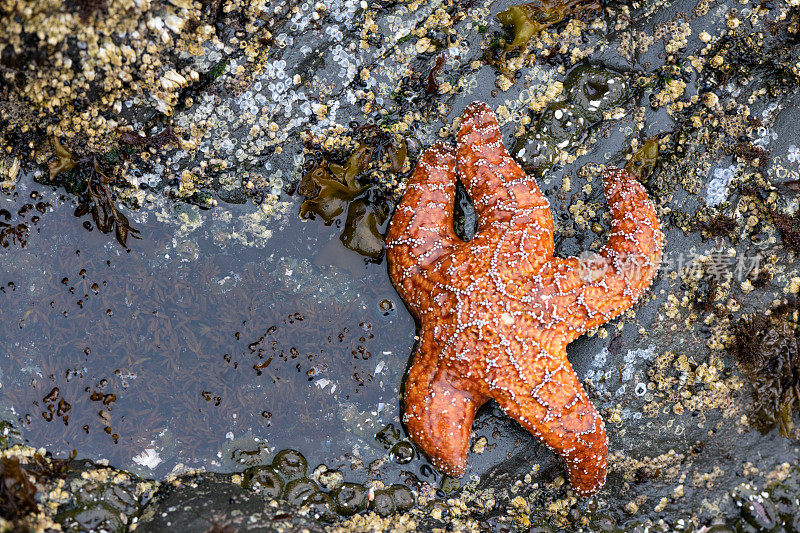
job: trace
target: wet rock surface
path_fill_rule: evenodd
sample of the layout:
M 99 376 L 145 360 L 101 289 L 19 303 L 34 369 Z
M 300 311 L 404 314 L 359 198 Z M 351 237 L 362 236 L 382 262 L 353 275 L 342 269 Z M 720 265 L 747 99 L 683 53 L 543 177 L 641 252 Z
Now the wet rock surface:
M 136 531 L 156 532 L 182 528 L 192 531 L 206 531 L 216 527 L 220 530 L 265 532 L 306 530 L 311 532 L 324 531 L 323 523 L 319 521 L 319 516 L 311 513 L 304 516 L 297 512 L 297 507 L 286 504 L 269 505 L 263 496 L 243 489 L 231 482 L 231 476 L 206 474 L 198 476 L 181 476 L 158 491 L 150 505 L 142 512 Z
M 22 439 L 64 457 L 77 441 L 79 456 L 105 459 L 138 475 L 99 465 L 77 467 L 65 478 L 30 475 L 40 494 L 41 523 L 56 519 L 65 529 L 235 531 L 406 529 L 643 531 L 643 523 L 667 531 L 798 531 L 788 510 L 799 505 L 796 376 L 800 273 L 795 255 L 800 237 L 799 7 L 795 1 L 606 3 L 601 9 L 578 10 L 520 40 L 496 18 L 512 2 L 394 1 L 171 2 L 0 3 L 0 15 L 13 23 L 0 30 L 0 178 L 5 192 L 0 219 L 3 337 L 0 341 L 2 388 L 5 448 Z M 600 247 L 609 224 L 598 176 L 604 165 L 622 166 L 649 141 L 659 143 L 657 163 L 641 177 L 659 208 L 666 241 L 664 268 L 646 297 L 630 313 L 571 344 L 568 356 L 607 424 L 610 455 L 608 485 L 592 500 L 575 498 L 555 457 L 490 403 L 476 417 L 467 476 L 460 481 L 440 477 L 410 446 L 399 423 L 399 387 L 413 341 L 414 325 L 387 283 L 378 236 L 421 150 L 456 131 L 453 120 L 474 99 L 486 100 L 498 114 L 505 140 L 551 201 L 556 222 L 556 252 L 565 256 Z M 165 383 L 182 382 L 188 369 L 257 391 L 274 367 L 257 355 L 267 324 L 237 311 L 248 303 L 228 300 L 230 320 L 249 320 L 252 329 L 225 324 L 223 334 L 244 333 L 243 345 L 258 341 L 241 366 L 256 373 L 243 378 L 217 345 L 209 358 L 186 351 L 176 374 L 109 360 L 103 344 L 127 326 L 105 322 L 106 309 L 136 313 L 122 302 L 152 303 L 136 295 L 138 279 L 185 280 L 184 294 L 207 294 L 206 306 L 221 306 L 226 294 L 256 294 L 258 276 L 291 286 L 292 299 L 307 308 L 324 301 L 330 314 L 371 320 L 378 341 L 348 346 L 386 355 L 339 366 L 311 364 L 278 398 L 299 398 L 280 415 L 255 395 L 232 401 L 218 380 L 183 386 L 194 395 L 178 402 L 189 415 L 132 426 L 137 406 L 122 379 L 160 374 Z M 106 261 L 138 268 L 127 295 L 99 287 L 100 302 L 79 273 L 87 258 L 92 283 Z M 65 340 L 68 330 L 89 330 L 76 341 L 75 354 L 90 344 L 104 359 L 83 359 L 48 348 L 26 325 Z M 300 448 L 308 463 L 305 475 L 266 476 L 281 448 Z M 143 241 L 99 234 L 92 208 L 103 214 L 118 210 Z M 162 317 L 195 316 L 203 313 L 164 291 Z M 475 218 L 462 194 L 456 228 L 468 237 Z M 781 370 L 773 389 L 758 369 Z M 187 473 L 181 463 L 232 474 Z M 773 424 L 763 424 L 765 404 L 776 405 Z M 8 448 L 3 454 L 29 459 L 30 449 Z M 413 491 L 413 509 L 406 493 L 389 493 L 398 483 Z M 183 332 L 169 343 L 189 347 L 191 337 Z M 55 321 L 62 310 L 73 317 L 68 327 Z M 206 275 L 200 265 L 218 266 L 223 272 Z M 319 410 L 300 418 L 312 398 Z M 90 210 L 74 218 L 83 198 Z M 193 436 L 192 423 L 209 426 Z M 317 216 L 300 224 L 300 212 Z M 164 359 L 156 347 L 145 356 Z

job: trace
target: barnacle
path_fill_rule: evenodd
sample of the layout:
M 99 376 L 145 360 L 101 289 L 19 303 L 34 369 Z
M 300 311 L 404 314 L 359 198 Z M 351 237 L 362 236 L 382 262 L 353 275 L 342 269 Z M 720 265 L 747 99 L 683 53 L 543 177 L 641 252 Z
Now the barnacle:
M 498 20 L 505 26 L 511 28 L 513 32 L 513 41 L 505 45 L 506 51 L 523 47 L 537 34 L 543 30 L 560 22 L 566 17 L 585 9 L 599 9 L 601 5 L 595 0 L 540 0 L 529 3 L 511 7 L 497 15 Z

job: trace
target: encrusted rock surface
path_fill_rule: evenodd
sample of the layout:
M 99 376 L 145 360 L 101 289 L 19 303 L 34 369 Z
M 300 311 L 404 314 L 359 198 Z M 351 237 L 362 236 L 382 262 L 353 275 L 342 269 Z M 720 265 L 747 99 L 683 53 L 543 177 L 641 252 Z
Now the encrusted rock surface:
M 149 481 L 103 466 L 83 466 L 65 479 L 38 477 L 41 529 L 89 503 L 79 492 L 88 486 L 121 528 L 156 530 L 168 523 L 191 530 L 298 530 L 511 530 L 536 526 L 590 531 L 609 524 L 650 523 L 668 530 L 700 531 L 718 520 L 752 531 L 793 530 L 781 516 L 781 504 L 798 500 L 799 424 L 787 424 L 764 427 L 753 398 L 754 380 L 738 360 L 744 332 L 778 331 L 793 338 L 798 332 L 800 209 L 800 92 L 800 6 L 796 0 L 758 1 L 613 3 L 565 17 L 516 49 L 495 16 L 512 2 L 464 1 L 131 1 L 80 0 L 73 2 L 0 2 L 0 66 L 0 179 L 9 203 L 35 183 L 50 184 L 49 162 L 64 206 L 80 195 L 69 187 L 105 176 L 112 199 L 134 228 L 157 227 L 176 236 L 160 256 L 196 257 L 201 243 L 232 254 L 245 247 L 268 250 L 294 223 L 304 200 L 296 188 L 312 168 L 347 167 L 348 158 L 363 145 L 373 150 L 369 164 L 359 168 L 353 190 L 369 189 L 359 209 L 392 209 L 421 150 L 455 133 L 459 114 L 474 99 L 486 100 L 497 113 L 506 145 L 527 148 L 512 154 L 534 174 L 554 209 L 556 254 L 566 256 L 602 246 L 609 222 L 599 177 L 607 161 L 621 166 L 648 139 L 659 141 L 658 165 L 643 181 L 656 204 L 665 234 L 664 266 L 643 303 L 569 346 L 568 355 L 591 399 L 607 423 L 610 455 L 607 486 L 592 501 L 575 497 L 556 459 L 492 404 L 477 413 L 468 472 L 459 491 L 448 478 L 428 482 L 404 478 L 415 492 L 416 508 L 382 518 L 371 511 L 332 523 L 320 521 L 309 507 L 290 508 L 243 489 L 236 475 L 181 473 L 165 480 Z M 625 98 L 604 100 L 583 119 L 568 74 L 588 63 L 626 84 Z M 359 469 L 335 457 L 316 457 L 345 479 L 381 491 L 386 470 L 425 472 L 422 458 L 395 466 L 387 456 Z M 32 271 L 46 251 L 32 257 L 22 253 L 40 237 L 29 229 L 2 226 L 3 271 Z M 467 212 L 457 223 L 467 235 L 473 220 L 462 190 L 456 202 Z M 791 368 L 780 383 L 782 395 L 794 382 Z M 33 457 L 31 449 L 11 448 L 3 454 Z M 20 298 L 3 277 L 4 297 Z M 82 224 L 63 209 L 63 225 Z M 17 324 L 22 317 L 0 313 L 3 322 Z M 771 324 L 749 327 L 755 315 Z M 392 364 L 405 365 L 405 355 L 395 354 Z M 396 403 L 397 382 L 386 396 Z

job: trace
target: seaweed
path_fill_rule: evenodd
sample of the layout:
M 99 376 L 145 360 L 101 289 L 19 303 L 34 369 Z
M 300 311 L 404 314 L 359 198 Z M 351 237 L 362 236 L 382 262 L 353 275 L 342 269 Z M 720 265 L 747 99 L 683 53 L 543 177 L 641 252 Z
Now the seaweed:
M 749 320 L 742 320 L 737 327 L 737 343 L 735 347 L 735 356 L 741 370 L 750 380 L 753 386 L 753 397 L 755 404 L 755 427 L 765 433 L 778 426 L 780 435 L 789 437 L 794 428 L 793 412 L 800 407 L 800 351 L 793 327 L 790 323 L 780 318 L 768 319 L 762 316 L 756 316 Z
M 77 451 L 73 449 L 65 459 L 54 459 L 48 456 L 44 456 L 38 452 L 33 456 L 33 460 L 26 465 L 26 471 L 41 480 L 45 480 L 55 478 L 64 478 L 71 465 L 73 460 L 77 457 Z
M 751 142 L 747 141 L 743 141 L 737 143 L 732 146 L 726 147 L 723 151 L 728 155 L 734 155 L 749 164 L 753 165 L 759 169 L 765 169 L 770 160 L 770 151 L 755 145 Z
M 365 186 L 357 185 L 354 179 L 350 185 L 343 183 L 334 176 L 328 163 L 322 162 L 304 175 L 297 190 L 307 199 L 300 205 L 300 217 L 313 219 L 316 214 L 323 219 L 326 225 L 331 225 L 334 221 L 345 209 L 350 201 L 366 190 Z
M 74 169 L 77 163 L 74 157 L 61 143 L 57 137 L 54 136 L 53 143 L 56 156 L 56 160 L 52 162 L 48 165 L 50 178 L 52 180 L 60 174 Z
M 127 249 L 127 239 L 129 235 L 138 240 L 139 231 L 131 226 L 126 216 L 115 207 L 113 196 L 109 187 L 111 181 L 109 177 L 101 171 L 95 160 L 93 164 L 94 174 L 87 184 L 87 195 L 80 199 L 79 205 L 75 212 L 75 217 L 81 217 L 90 212 L 98 229 L 103 233 L 115 232 L 116 238 L 120 245 Z
M 797 215 L 790 216 L 772 210 L 771 215 L 773 223 L 778 230 L 786 246 L 795 253 L 800 253 L 800 221 Z
M 38 224 L 41 219 L 40 214 L 44 214 L 51 205 L 46 202 L 40 201 L 35 204 L 31 203 L 25 203 L 16 213 L 17 217 L 23 218 L 30 213 L 34 214 L 27 220 L 22 220 L 12 221 L 12 215 L 10 211 L 6 209 L 0 209 L 0 245 L 4 248 L 8 248 L 12 246 L 17 246 L 23 248 L 27 245 L 30 229 Z M 32 191 L 30 195 L 31 199 L 36 199 L 40 196 L 37 191 Z
M 140 135 L 131 131 L 118 130 L 120 142 L 132 146 L 143 146 L 160 148 L 170 143 L 177 141 L 177 136 L 175 133 L 171 122 L 165 126 L 163 130 L 155 134 L 149 135 Z
M 110 187 L 112 180 L 101 168 L 97 156 L 92 156 L 76 159 L 55 137 L 53 142 L 57 159 L 49 165 L 50 181 L 62 186 L 69 192 L 78 196 L 78 206 L 74 213 L 77 218 L 91 213 L 94 223 L 101 232 L 106 234 L 114 231 L 116 238 L 120 245 L 128 250 L 127 241 L 129 236 L 139 239 L 139 231 L 131 226 L 126 216 L 117 209 Z M 171 127 L 164 130 L 172 136 Z M 148 143 L 147 137 L 142 143 Z
M 383 251 L 383 237 L 380 227 L 387 221 L 388 212 L 377 198 L 374 185 L 361 183 L 357 177 L 366 171 L 375 153 L 388 157 L 389 172 L 396 173 L 401 171 L 407 158 L 408 149 L 405 141 L 397 142 L 379 128 L 370 125 L 360 128 L 363 137 L 369 137 L 370 144 L 363 143 L 358 146 L 342 165 L 329 162 L 326 156 L 303 175 L 297 190 L 306 198 L 299 209 L 302 218 L 322 217 L 326 225 L 332 225 L 346 210 L 346 217 L 340 240 L 345 247 L 375 261 L 381 258 Z
M 396 87 L 391 93 L 391 98 L 397 103 L 388 107 L 394 117 L 400 117 L 409 112 L 417 113 L 428 118 L 431 114 L 437 114 L 441 111 L 438 106 L 441 84 L 446 80 L 454 81 L 459 75 L 458 71 L 466 68 L 465 65 L 457 65 L 453 67 L 457 70 L 445 69 L 447 54 L 423 52 L 414 60 L 406 75 L 402 77 Z M 441 49 L 437 45 L 437 50 Z
M 719 214 L 707 222 L 702 223 L 702 229 L 704 230 L 708 237 L 726 237 L 730 239 L 733 239 L 738 228 L 738 224 L 735 218 L 723 214 Z
M 57 477 L 63 477 L 70 463 L 75 456 L 73 451 L 67 459 L 57 460 L 49 459 L 39 454 L 35 454 L 28 464 L 23 465 L 18 456 L 10 455 L 0 458 L 0 516 L 17 526 L 22 526 L 22 522 L 28 515 L 38 512 L 38 505 L 36 499 L 38 489 L 35 482 L 31 476 L 44 481 Z
M 513 37 L 510 43 L 506 42 L 501 43 L 507 51 L 525 47 L 530 40 L 541 31 L 559 23 L 567 17 L 578 13 L 584 10 L 596 10 L 602 8 L 598 0 L 538 0 L 525 4 L 511 7 L 497 15 L 498 20 L 512 33 Z
M 438 93 L 440 83 L 437 78 L 440 74 L 445 62 L 445 57 L 444 54 L 438 56 L 434 65 L 429 72 L 427 77 L 426 92 L 429 96 Z
M 38 491 L 36 486 L 31 480 L 22 467 L 19 458 L 15 456 L 8 456 L 0 459 L 0 515 L 13 522 L 18 522 L 31 513 L 37 512 L 38 508 L 35 498 Z
M 330 164 L 329 170 L 339 181 L 343 183 L 351 190 L 356 189 L 360 187 L 355 178 L 366 169 L 372 157 L 373 150 L 370 146 L 360 145 L 356 149 L 348 159 L 345 165 Z
M 21 247 L 26 247 L 29 230 L 27 224 L 21 222 L 13 225 L 6 222 L 0 221 L 0 245 L 4 248 L 14 245 Z
M 632 154 L 631 158 L 625 166 L 626 170 L 636 176 L 640 181 L 645 179 L 651 175 L 658 161 L 659 149 L 658 141 L 652 137 L 644 142 L 641 148 Z
M 224 59 L 217 62 L 207 73 L 209 80 L 213 81 L 219 77 L 223 74 L 227 65 L 229 61 L 228 59 Z
M 369 203 L 364 199 L 360 199 L 353 202 L 349 206 L 344 230 L 340 236 L 341 242 L 349 249 L 357 252 L 363 256 L 375 259 L 379 258 L 383 251 L 383 236 L 379 227 L 386 222 L 387 214 L 380 206 L 374 203 Z
M 18 430 L 10 423 L 6 421 L 0 421 L 0 450 L 5 450 L 15 443 L 21 442 L 21 437 Z

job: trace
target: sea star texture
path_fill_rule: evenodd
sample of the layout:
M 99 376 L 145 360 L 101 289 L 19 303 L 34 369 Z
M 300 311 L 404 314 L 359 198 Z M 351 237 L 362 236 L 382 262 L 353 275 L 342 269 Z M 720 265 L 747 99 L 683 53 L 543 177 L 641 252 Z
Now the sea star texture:
M 404 421 L 412 439 L 442 472 L 459 477 L 465 472 L 471 427 L 476 410 L 491 398 L 509 415 L 564 459 L 573 489 L 583 496 L 600 490 L 606 478 L 607 440 L 603 420 L 592 405 L 565 355 L 567 345 L 586 331 L 607 322 L 631 307 L 649 286 L 660 264 L 662 236 L 655 207 L 640 183 L 625 169 L 608 169 L 603 174 L 603 185 L 612 216 L 612 227 L 606 244 L 599 252 L 566 258 L 554 257 L 553 222 L 548 202 L 535 183 L 512 159 L 503 144 L 495 115 L 485 103 L 475 102 L 464 109 L 455 147 L 439 142 L 423 153 L 391 222 L 386 241 L 390 276 L 398 291 L 420 323 L 419 340 L 406 381 L 404 393 Z M 456 176 L 460 178 L 474 203 L 479 222 L 475 237 L 467 243 L 459 239 L 452 228 Z

